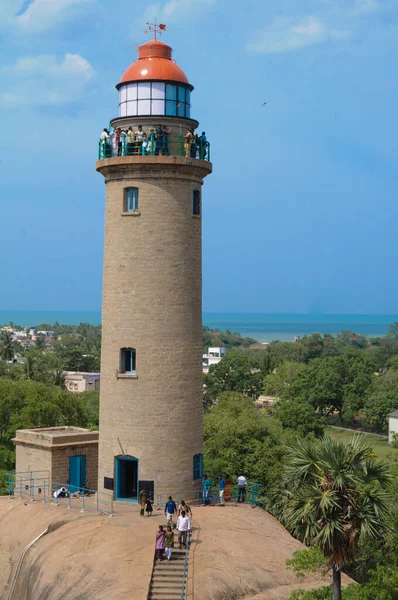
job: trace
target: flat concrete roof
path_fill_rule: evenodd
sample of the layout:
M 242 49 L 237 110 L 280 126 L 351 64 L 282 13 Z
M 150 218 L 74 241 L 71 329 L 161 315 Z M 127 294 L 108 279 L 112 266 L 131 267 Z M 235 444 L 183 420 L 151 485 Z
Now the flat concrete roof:
M 99 431 L 89 431 L 88 429 L 69 426 L 63 427 L 35 428 L 21 430 L 17 430 L 15 438 L 12 440 L 16 443 L 20 443 L 31 444 L 50 447 L 61 445 L 76 445 L 88 443 L 98 443 Z

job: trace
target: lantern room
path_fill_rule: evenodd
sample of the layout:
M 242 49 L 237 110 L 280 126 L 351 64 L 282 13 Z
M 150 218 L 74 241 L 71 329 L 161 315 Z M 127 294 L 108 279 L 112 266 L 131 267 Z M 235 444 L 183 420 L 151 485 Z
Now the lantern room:
M 126 70 L 121 79 L 120 83 L 116 86 L 119 92 L 119 117 L 137 117 L 163 116 L 190 119 L 190 101 L 193 88 L 185 74 L 172 58 L 172 48 L 159 40 L 154 39 L 140 46 L 138 59 Z

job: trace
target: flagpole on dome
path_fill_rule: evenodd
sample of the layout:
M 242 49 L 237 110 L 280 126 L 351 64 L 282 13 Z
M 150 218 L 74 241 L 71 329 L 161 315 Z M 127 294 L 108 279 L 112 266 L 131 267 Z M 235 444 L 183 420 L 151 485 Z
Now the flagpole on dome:
M 167 28 L 166 24 L 160 23 L 159 26 L 156 22 L 156 18 L 155 17 L 154 22 L 154 23 L 149 22 L 145 23 L 148 25 L 148 29 L 147 29 L 143 32 L 146 34 L 152 32 L 154 33 L 154 40 L 157 41 L 157 34 L 161 35 L 161 34 L 167 30 Z

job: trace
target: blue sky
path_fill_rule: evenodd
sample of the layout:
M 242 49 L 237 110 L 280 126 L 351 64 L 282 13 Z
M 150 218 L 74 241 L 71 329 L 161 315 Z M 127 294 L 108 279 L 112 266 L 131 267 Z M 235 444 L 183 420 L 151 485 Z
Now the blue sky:
M 118 0 L 0 0 L 0 102 L 3 152 L 0 161 L 2 287 L 0 309 L 65 310 L 99 310 L 101 297 L 104 197 L 103 178 L 95 172 L 98 133 L 118 112 L 118 97 L 114 86 L 136 55 L 137 44 L 145 42 L 145 21 L 155 16 L 169 27 L 162 39 L 174 47 L 174 56 L 194 86 L 191 115 L 200 121 L 212 144 L 213 174 L 205 182 L 203 227 L 204 311 L 241 312 L 397 313 L 398 283 L 396 268 L 398 261 L 397 226 L 398 151 L 397 118 L 398 5 L 392 0 L 253 0 L 245 4 L 223 0 L 167 0 L 153 4 Z

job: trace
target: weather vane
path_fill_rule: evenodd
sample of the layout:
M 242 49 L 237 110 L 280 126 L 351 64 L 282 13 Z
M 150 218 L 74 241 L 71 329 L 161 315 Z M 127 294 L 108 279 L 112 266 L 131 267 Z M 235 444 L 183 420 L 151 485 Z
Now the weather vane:
M 166 25 L 162 23 L 158 25 L 156 22 L 156 18 L 155 18 L 153 23 L 147 22 L 148 27 L 149 28 L 144 31 L 145 34 L 152 32 L 154 33 L 154 40 L 157 40 L 157 34 L 161 35 L 163 33 L 162 32 L 166 31 Z

